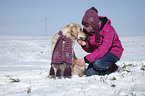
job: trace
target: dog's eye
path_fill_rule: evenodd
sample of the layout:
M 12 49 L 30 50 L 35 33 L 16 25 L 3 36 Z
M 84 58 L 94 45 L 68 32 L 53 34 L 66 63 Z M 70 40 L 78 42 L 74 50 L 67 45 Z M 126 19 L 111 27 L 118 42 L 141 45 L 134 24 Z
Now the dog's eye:
M 79 30 L 82 31 L 82 29 Z

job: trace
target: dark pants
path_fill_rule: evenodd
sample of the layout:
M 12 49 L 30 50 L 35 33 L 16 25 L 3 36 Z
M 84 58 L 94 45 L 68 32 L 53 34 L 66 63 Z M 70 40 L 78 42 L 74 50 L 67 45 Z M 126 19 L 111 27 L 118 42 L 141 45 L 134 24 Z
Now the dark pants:
M 115 64 L 113 66 L 114 66 L 117 61 L 119 60 L 117 56 L 116 56 L 112 53 L 108 52 L 110 53 L 108 53 L 104 56 L 102 58 L 98 59 L 91 63 L 89 65 L 86 71 L 86 75 L 88 76 L 95 75 L 101 75 L 110 74 L 111 72 L 106 70 L 110 69 L 108 68 L 112 66 L 112 63 Z M 113 68 L 115 67 L 112 67 Z

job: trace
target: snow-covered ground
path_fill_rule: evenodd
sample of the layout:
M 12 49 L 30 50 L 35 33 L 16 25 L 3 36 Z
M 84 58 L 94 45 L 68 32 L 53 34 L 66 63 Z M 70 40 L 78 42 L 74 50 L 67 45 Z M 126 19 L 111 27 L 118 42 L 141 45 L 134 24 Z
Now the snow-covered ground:
M 74 76 L 70 79 L 49 79 L 48 77 L 51 59 L 51 54 L 50 50 L 51 46 L 51 38 L 47 37 L 26 37 L 0 36 L 0 96 L 145 96 L 145 37 L 122 37 L 120 38 L 122 42 L 123 46 L 125 50 L 121 59 L 117 64 L 120 68 L 119 68 L 118 72 L 103 76 L 98 76 L 82 77 Z M 87 54 L 80 47 L 76 42 L 75 49 L 77 57 L 82 58 Z

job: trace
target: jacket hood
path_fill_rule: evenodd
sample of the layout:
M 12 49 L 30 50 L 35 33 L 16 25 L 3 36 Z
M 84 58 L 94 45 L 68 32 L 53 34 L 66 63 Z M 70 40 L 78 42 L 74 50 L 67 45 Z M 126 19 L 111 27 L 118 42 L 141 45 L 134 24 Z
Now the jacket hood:
M 103 29 L 105 25 L 111 25 L 111 20 L 104 16 L 99 16 L 99 19 L 101 22 L 99 26 L 99 30 L 100 28 Z
M 107 27 L 111 25 L 111 20 L 104 16 L 99 16 L 100 21 L 101 19 L 101 24 L 99 26 L 99 31 L 100 29 L 105 31 L 107 31 L 105 32 L 109 31 L 109 28 L 111 27 Z

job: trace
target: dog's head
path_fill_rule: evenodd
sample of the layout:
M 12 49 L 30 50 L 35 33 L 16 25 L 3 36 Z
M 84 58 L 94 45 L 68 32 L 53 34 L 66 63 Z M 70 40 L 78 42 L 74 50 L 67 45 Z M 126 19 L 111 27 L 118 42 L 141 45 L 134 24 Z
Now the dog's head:
M 74 40 L 81 39 L 85 39 L 86 37 L 85 33 L 83 32 L 81 26 L 77 24 L 73 23 L 70 24 L 62 28 L 61 30 L 63 33 L 63 35 L 69 38 L 74 41 Z

